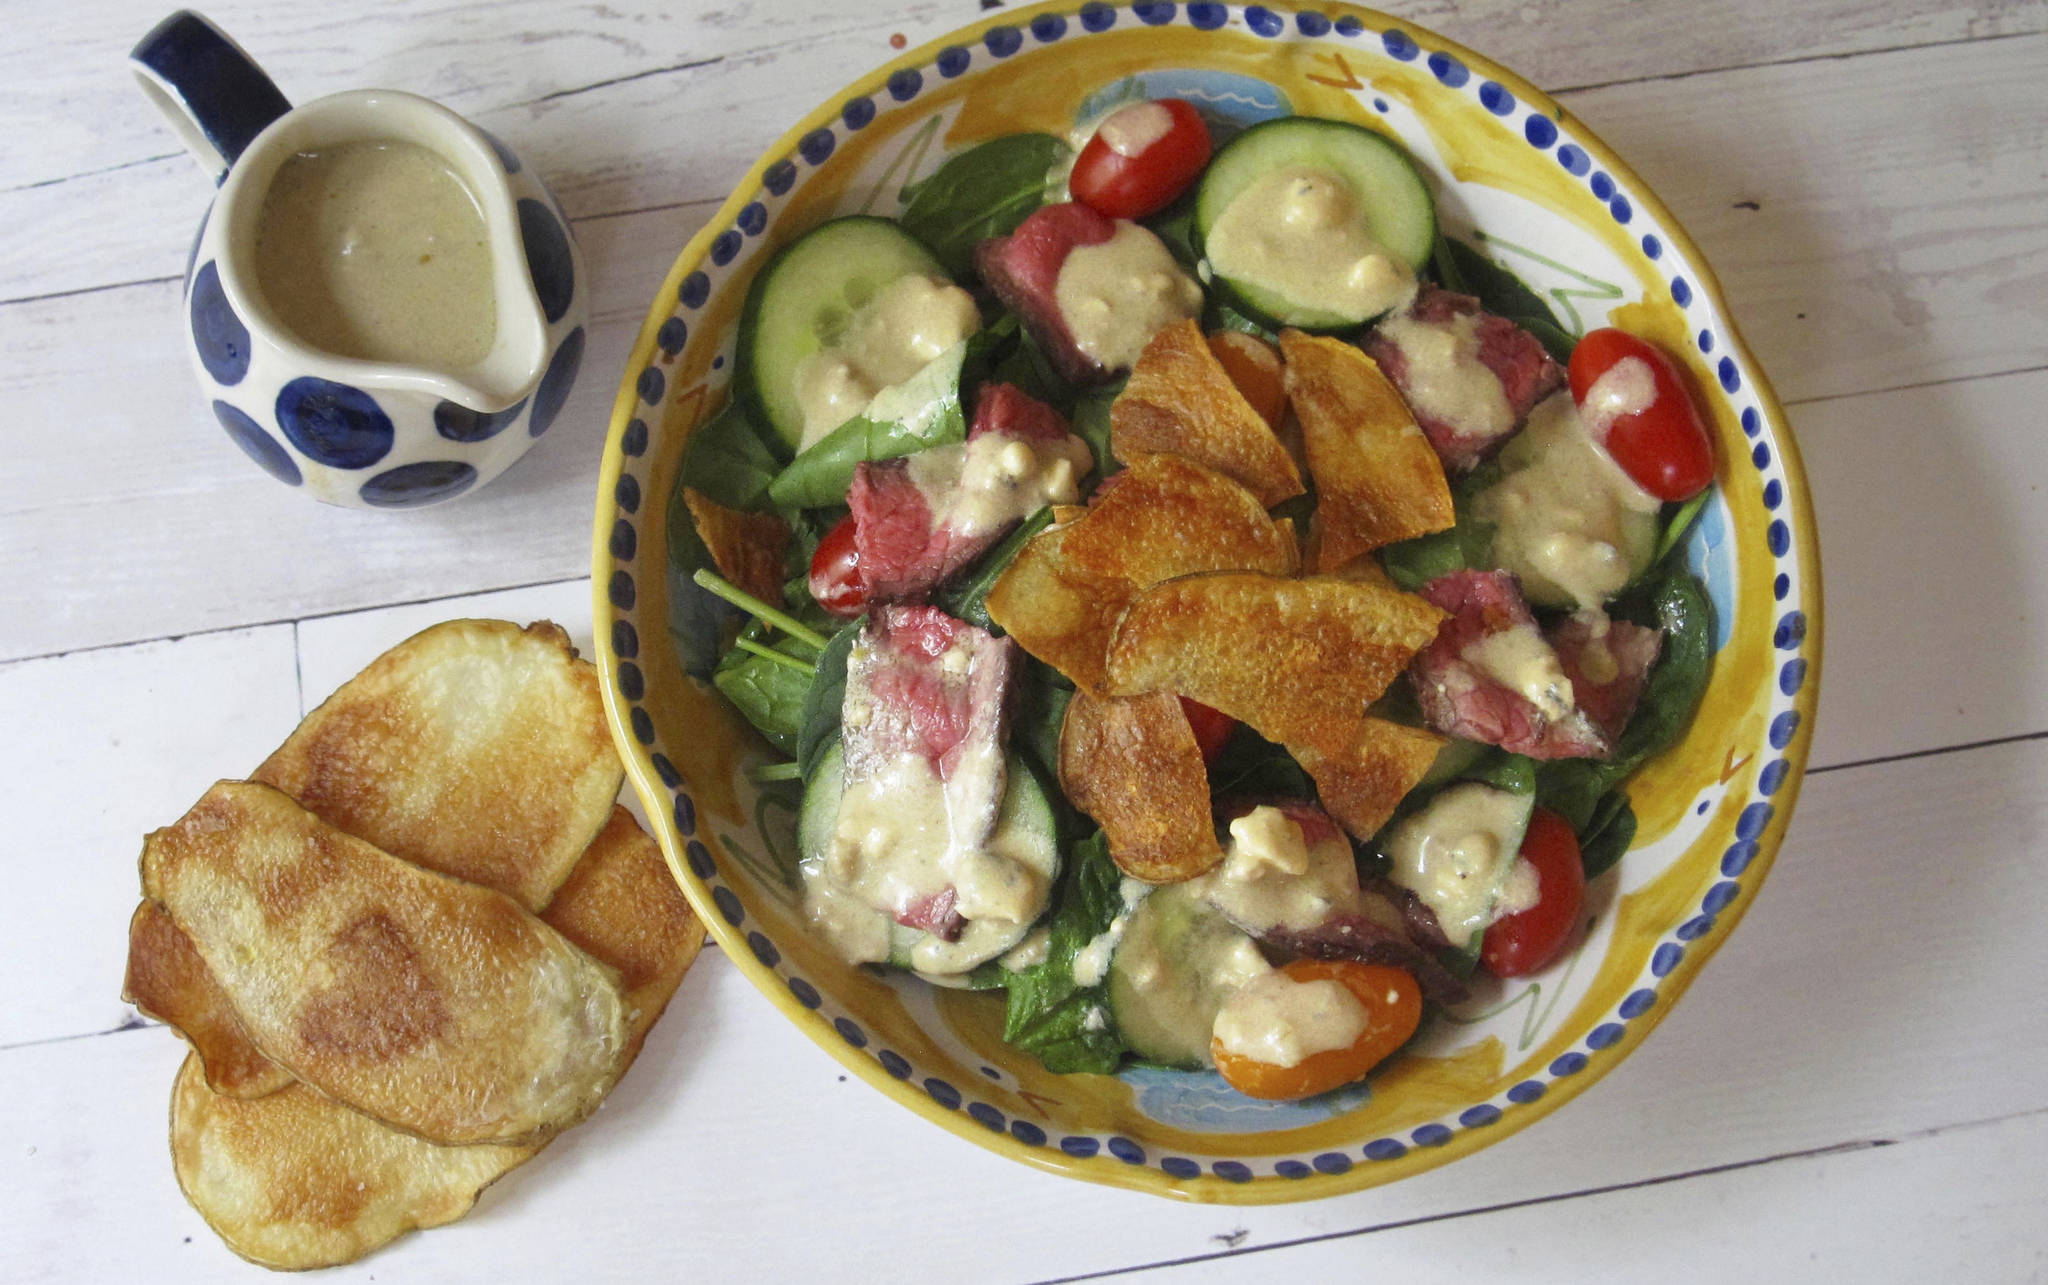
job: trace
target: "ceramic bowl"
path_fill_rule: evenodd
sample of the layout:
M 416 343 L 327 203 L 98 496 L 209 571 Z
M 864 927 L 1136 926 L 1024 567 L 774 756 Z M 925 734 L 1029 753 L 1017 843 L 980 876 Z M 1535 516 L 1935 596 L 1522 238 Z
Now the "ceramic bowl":
M 1809 744 L 1819 665 L 1819 566 L 1805 484 L 1784 417 L 1697 250 L 1655 196 L 1600 141 L 1531 85 L 1474 53 L 1408 23 L 1352 7 L 1143 3 L 1006 10 L 855 81 L 778 140 L 676 262 L 641 332 L 616 407 L 602 469 L 594 549 L 596 633 L 614 729 L 676 876 L 731 958 L 780 1010 L 848 1067 L 906 1108 L 1002 1155 L 1063 1175 L 1192 1200 L 1251 1203 L 1318 1197 L 1402 1178 L 1478 1150 L 1548 1115 L 1618 1065 L 1670 1009 L 1755 896 L 1785 829 Z M 1435 186 L 1447 230 L 1471 236 L 1545 295 L 1573 330 L 1612 322 L 1657 340 L 1691 369 L 1717 436 L 1718 488 L 1685 550 L 1718 612 L 1712 681 L 1687 735 L 1630 781 L 1639 837 L 1618 866 L 1588 889 L 1592 926 L 1580 948 L 1537 978 L 1500 986 L 1435 1021 L 1413 1047 L 1365 1085 L 1291 1105 L 1251 1102 L 1212 1074 L 1133 1069 L 1115 1077 L 1054 1075 L 1000 1041 L 1001 1001 L 844 966 L 804 930 L 788 875 L 795 857 L 788 805 L 749 784 L 746 768 L 774 757 L 709 687 L 685 675 L 672 634 L 702 603 L 669 562 L 672 489 L 687 438 L 727 397 L 737 317 L 751 274 L 779 246 L 831 214 L 896 211 L 899 188 L 966 144 L 1016 129 L 1064 133 L 1118 95 L 1186 96 L 1239 121 L 1290 112 L 1348 119 L 1399 136 Z

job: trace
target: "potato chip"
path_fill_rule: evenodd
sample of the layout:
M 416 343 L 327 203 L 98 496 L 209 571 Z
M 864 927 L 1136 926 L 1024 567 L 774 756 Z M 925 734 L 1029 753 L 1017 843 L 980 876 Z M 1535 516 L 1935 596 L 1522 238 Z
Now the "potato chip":
M 1236 481 L 1253 493 L 1261 505 L 1269 507 L 1304 492 L 1300 474 L 1268 423 L 1245 397 L 1194 321 L 1186 320 L 1156 332 L 1131 370 L 1129 379 L 1111 407 L 1111 449 L 1115 457 L 1128 463 L 1148 454 L 1162 453 L 1194 460 Z
M 1116 628 L 1106 659 L 1107 691 L 1120 696 L 1171 690 L 1245 722 L 1270 740 L 1326 747 L 1347 740 L 1364 710 L 1403 669 L 1414 652 L 1434 638 L 1444 613 L 1419 597 L 1367 583 L 1320 577 L 1292 581 L 1258 573 L 1227 572 L 1184 577 L 1149 588 L 1133 599 Z
M 1178 882 L 1204 873 L 1223 858 L 1214 832 L 1208 778 L 1202 754 L 1177 696 L 1169 692 L 1126 698 L 1096 698 L 1079 691 L 1067 706 L 1059 747 L 1061 785 L 1071 802 L 1102 825 L 1114 863 L 1128 876 L 1154 883 Z
M 1417 785 L 1432 766 L 1448 737 L 1367 715 L 1350 741 L 1326 747 L 1290 744 L 1286 747 L 1315 781 L 1323 807 L 1354 836 L 1367 840 L 1390 819 L 1403 797 Z
M 1258 336 L 1240 331 L 1225 330 L 1209 333 L 1207 345 L 1237 389 L 1268 426 L 1278 432 L 1286 412 L 1283 364 L 1278 350 Z
M 263 1055 L 248 1039 L 227 999 L 190 940 L 158 902 L 144 900 L 131 919 L 123 998 L 143 1013 L 177 1029 L 203 1061 L 207 1082 L 215 1092 L 238 1098 L 260 1097 L 294 1083 L 291 1074 Z
M 594 1108 L 623 1066 L 626 1016 L 616 977 L 502 893 L 423 870 L 335 829 L 268 785 L 222 781 L 176 824 L 147 837 L 142 862 L 145 894 L 161 902 L 204 959 L 254 1045 L 301 1080 L 387 1123 L 434 1141 L 461 1143 L 532 1140 L 574 1122 Z
M 726 507 L 693 488 L 683 487 L 682 497 L 719 574 L 742 590 L 773 605 L 782 605 L 790 528 L 783 519 L 773 514 L 747 512 Z
M 1340 340 L 1285 331 L 1280 336 L 1289 399 L 1301 425 L 1305 450 L 1318 495 L 1311 536 L 1319 560 L 1311 568 L 1319 573 L 1348 563 L 1360 554 L 1391 543 L 1451 527 L 1456 520 L 1443 466 L 1397 391 L 1366 353 Z
M 457 620 L 432 627 L 386 652 L 314 710 L 251 777 L 281 790 L 330 824 L 406 861 L 506 892 L 530 910 L 544 906 L 607 818 L 624 774 L 611 740 L 594 666 L 577 658 L 565 632 L 547 621 L 523 629 L 504 621 Z

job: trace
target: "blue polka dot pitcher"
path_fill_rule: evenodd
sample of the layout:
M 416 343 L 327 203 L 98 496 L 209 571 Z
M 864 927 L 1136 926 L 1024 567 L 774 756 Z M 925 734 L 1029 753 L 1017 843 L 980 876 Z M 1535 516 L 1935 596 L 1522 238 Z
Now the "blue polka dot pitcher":
M 580 255 L 560 209 L 539 178 L 499 141 L 431 100 L 387 89 L 339 93 L 293 108 L 263 71 L 227 36 L 197 13 L 178 12 L 150 31 L 130 56 L 139 81 L 220 188 L 198 234 L 185 281 L 184 322 L 202 392 L 228 436 L 271 476 L 330 504 L 381 509 L 425 507 L 473 491 L 509 467 L 555 421 L 581 364 L 587 308 Z

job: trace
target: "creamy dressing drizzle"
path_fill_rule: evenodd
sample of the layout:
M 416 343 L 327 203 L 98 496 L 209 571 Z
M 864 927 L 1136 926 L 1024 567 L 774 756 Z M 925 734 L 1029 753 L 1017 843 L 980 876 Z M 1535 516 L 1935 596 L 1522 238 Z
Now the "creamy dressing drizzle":
M 1443 789 L 1426 807 L 1395 825 L 1386 842 L 1392 881 L 1415 892 L 1436 915 L 1443 932 L 1454 946 L 1464 943 L 1493 920 L 1504 882 L 1509 878 L 1532 805 L 1530 798 L 1477 783 L 1464 783 Z
M 907 457 L 908 477 L 927 498 L 941 501 L 933 505 L 932 523 L 962 537 L 992 534 L 1049 504 L 1066 505 L 1079 501 L 1078 481 L 1093 465 L 1087 444 L 1071 434 L 1056 442 L 1026 440 L 998 433 L 986 433 L 965 443 L 931 448 Z
M 1361 321 L 1405 304 L 1417 288 L 1413 272 L 1372 236 L 1362 206 L 1348 184 L 1340 176 L 1318 168 L 1295 167 L 1272 170 L 1247 186 L 1225 207 L 1204 240 L 1205 257 L 1214 273 L 1280 295 L 1300 305 Z
M 801 445 L 807 447 L 849 419 L 866 411 L 882 392 L 910 378 L 980 328 L 980 314 L 969 292 L 943 280 L 912 274 L 891 281 L 853 314 L 835 340 L 800 361 L 795 373 L 796 395 L 804 420 Z
M 1122 939 L 1129 922 L 1131 912 L 1151 890 L 1151 885 L 1125 877 L 1119 886 L 1123 909 L 1104 930 L 1076 952 L 1072 967 L 1072 974 L 1075 985 L 1084 988 L 1096 986 L 1106 977 L 1111 960 Z
M 1212 871 L 1186 884 L 1237 923 L 1256 933 L 1279 929 L 1306 930 L 1323 923 L 1336 908 L 1352 909 L 1360 900 L 1355 858 L 1348 842 L 1340 834 L 1310 847 L 1298 823 L 1271 805 L 1261 805 L 1230 824 L 1231 841 L 1222 862 Z
M 1627 356 L 1614 363 L 1590 386 L 1580 408 L 1587 432 L 1593 440 L 1604 444 L 1609 430 L 1617 419 L 1643 411 L 1655 402 L 1657 395 L 1655 376 L 1649 364 L 1639 357 Z
M 1523 623 L 1489 635 L 1466 648 L 1462 655 L 1473 667 L 1529 700 L 1548 719 L 1568 718 L 1576 708 L 1573 686 L 1563 670 L 1556 652 L 1532 623 Z
M 1073 247 L 1062 263 L 1054 290 L 1058 310 L 1078 350 L 1108 371 L 1130 367 L 1159 329 L 1198 315 L 1204 302 L 1200 286 L 1183 271 L 1157 236 L 1135 223 L 1118 219 L 1113 236 L 1102 244 Z
M 1366 1029 L 1370 1019 L 1355 995 L 1342 983 L 1329 979 L 1297 981 L 1278 970 L 1252 978 L 1225 1001 L 1216 1017 L 1211 1033 L 1223 1051 L 1275 1066 L 1293 1067 L 1317 1053 L 1351 1046 Z
M 1111 151 L 1125 158 L 1136 157 L 1166 135 L 1172 129 L 1174 117 L 1164 105 L 1154 100 L 1123 107 L 1106 118 L 1095 133 Z
M 1403 394 L 1413 408 L 1466 434 L 1495 437 L 1514 429 L 1514 412 L 1500 381 L 1479 359 L 1478 314 L 1458 314 L 1443 322 L 1423 322 L 1404 312 L 1381 320 L 1375 332 L 1401 351 L 1407 367 Z

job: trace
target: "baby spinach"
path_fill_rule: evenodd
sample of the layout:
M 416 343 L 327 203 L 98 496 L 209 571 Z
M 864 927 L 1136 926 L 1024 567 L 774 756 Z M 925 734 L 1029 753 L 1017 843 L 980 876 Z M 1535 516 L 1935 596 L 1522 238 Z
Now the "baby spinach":
M 1626 792 L 1618 788 L 1601 797 L 1585 830 L 1580 837 L 1580 853 L 1585 878 L 1589 881 L 1604 873 L 1619 861 L 1633 841 L 1637 828 L 1637 820 Z
M 929 176 L 902 189 L 905 206 L 898 223 L 930 249 L 952 277 L 963 278 L 972 273 L 974 248 L 984 239 L 1007 235 L 1045 203 L 1055 171 L 1070 152 L 1063 139 L 1040 133 L 1021 133 L 996 137 L 950 158 Z
M 1478 495 L 1499 480 L 1503 472 L 1497 463 L 1489 462 L 1453 480 L 1451 486 L 1456 522 L 1452 528 L 1388 545 L 1380 551 L 1383 567 L 1399 587 L 1413 592 L 1438 577 L 1468 568 L 1485 569 L 1491 566 L 1495 525 L 1476 516 L 1473 502 Z
M 756 422 L 739 399 L 734 399 L 691 434 L 678 473 L 678 487 L 691 487 L 726 507 L 752 511 L 767 508 L 769 488 L 785 461 L 770 444 L 780 440 Z
M 818 656 L 814 676 L 802 698 L 796 741 L 790 750 L 796 759 L 801 774 L 806 780 L 813 774 L 822 755 L 839 733 L 850 652 L 866 622 L 864 616 L 847 624 L 832 636 Z
M 1444 289 L 1478 298 L 1483 310 L 1514 322 L 1534 336 L 1559 363 L 1567 363 L 1577 340 L 1561 326 L 1544 300 L 1511 271 L 1468 244 L 1439 234 L 1429 265 L 1431 274 Z
M 1307 799 L 1314 795 L 1313 782 L 1306 772 L 1282 746 L 1266 740 L 1246 726 L 1239 725 L 1209 771 L 1212 798 L 1217 801 L 1277 799 Z
M 987 552 L 961 576 L 939 594 L 935 603 L 946 613 L 999 636 L 1005 632 L 988 617 L 985 600 L 989 591 L 1028 541 L 1051 524 L 1053 510 L 1048 506 L 1037 511 Z
M 813 686 L 815 650 L 797 639 L 785 636 L 771 646 L 765 641 L 769 628 L 757 619 L 741 631 L 732 649 L 719 661 L 710 678 L 713 684 L 763 736 L 784 753 L 794 753 L 802 730 L 807 694 Z
M 1044 960 L 1009 975 L 1004 1042 L 1036 1055 L 1050 1072 L 1112 1074 L 1128 1052 L 1110 1017 L 1106 982 L 1087 987 L 1077 984 L 1073 972 L 1076 955 L 1108 927 L 1123 908 L 1120 890 L 1121 874 L 1109 856 L 1106 837 L 1099 831 L 1069 848 L 1046 922 L 1049 939 Z
M 730 638 L 748 616 L 743 611 L 697 586 L 692 578 L 698 571 L 712 569 L 713 562 L 696 529 L 694 520 L 683 500 L 683 485 L 673 489 L 666 515 L 669 553 L 666 577 L 668 592 L 668 627 L 684 672 L 699 681 L 710 681 Z
M 1030 759 L 1049 780 L 1057 780 L 1059 769 L 1059 742 L 1066 712 L 1074 691 L 1065 685 L 1056 671 L 1036 660 L 1026 660 L 1020 668 L 1016 695 L 1013 701 L 1010 731 L 1011 743 Z M 1065 803 L 1063 791 L 1051 790 L 1048 795 Z
M 1093 391 L 1074 400 L 1070 418 L 1072 429 L 1088 446 L 1095 461 L 1097 477 L 1105 477 L 1122 467 L 1111 451 L 1111 409 L 1116 396 L 1122 391 L 1123 383 L 1119 382 L 1107 388 Z

